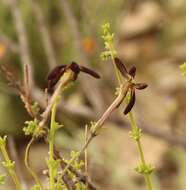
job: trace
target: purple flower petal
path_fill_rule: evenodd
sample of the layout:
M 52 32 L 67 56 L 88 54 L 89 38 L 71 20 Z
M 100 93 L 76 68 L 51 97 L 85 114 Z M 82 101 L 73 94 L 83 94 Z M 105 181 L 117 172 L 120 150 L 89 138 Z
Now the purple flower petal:
M 49 74 L 47 78 L 48 82 L 48 91 L 52 91 L 53 88 L 59 80 L 62 75 L 63 75 L 65 71 L 66 65 L 61 65 L 56 67 L 55 67 Z
M 124 77 L 127 79 L 129 79 L 128 72 L 125 66 L 122 61 L 118 58 L 116 57 L 114 60 L 116 65 L 118 69 L 121 73 L 123 76 Z
M 80 70 L 83 72 L 88 74 L 94 77 L 94 78 L 98 78 L 96 79 L 100 78 L 100 75 L 94 71 L 86 67 L 82 66 L 80 66 Z
M 136 83 L 135 86 L 136 89 L 141 90 L 142 90 L 148 87 L 149 86 L 145 83 Z
M 132 78 L 135 78 L 136 72 L 136 67 L 134 66 L 132 66 L 129 71 L 130 76 L 132 76 Z
M 136 100 L 135 95 L 135 91 L 133 88 L 131 91 L 131 95 L 130 100 L 127 106 L 124 111 L 124 113 L 125 115 L 129 113 L 133 107 L 135 103 L 135 98 Z

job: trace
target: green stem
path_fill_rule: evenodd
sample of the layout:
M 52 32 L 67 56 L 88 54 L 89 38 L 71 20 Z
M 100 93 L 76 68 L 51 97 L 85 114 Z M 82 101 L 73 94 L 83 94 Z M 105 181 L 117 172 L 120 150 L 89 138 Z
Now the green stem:
M 52 163 L 55 159 L 54 158 L 54 149 L 55 133 L 56 129 L 55 120 L 57 105 L 57 100 L 56 100 L 53 105 L 52 107 L 51 120 L 50 132 L 49 137 L 50 135 L 49 139 L 50 137 L 49 144 L 49 176 L 50 190 L 55 190 L 55 178 L 54 174 L 55 172 L 53 166 L 52 168 Z
M 11 177 L 15 185 L 17 190 L 21 190 L 22 188 L 21 189 L 21 184 L 17 175 L 15 171 L 14 165 L 13 167 L 7 167 L 7 169 L 9 173 L 9 174 Z M 12 163 L 12 161 L 10 159 L 6 149 L 5 144 L 4 144 L 0 147 L 1 151 L 1 152 L 4 158 L 6 164 L 7 163 Z
M 110 44 L 110 48 L 111 56 L 112 61 L 116 75 L 119 85 L 123 84 L 122 83 L 122 79 L 121 75 L 116 66 L 114 60 L 115 57 L 113 53 L 114 49 L 112 44 Z
M 146 163 L 143 150 L 140 138 L 136 140 L 137 146 L 139 152 L 141 163 L 144 165 L 146 165 Z M 148 190 L 153 190 L 152 182 L 151 181 L 150 174 L 143 174 L 145 179 L 146 184 L 148 188 Z M 128 115 L 129 115 L 129 118 L 132 130 L 136 130 L 134 129 L 138 128 L 134 117 L 131 111 Z
M 34 179 L 36 184 L 43 190 L 44 190 L 44 189 L 41 182 L 40 181 L 38 176 L 37 175 L 30 166 L 29 161 L 29 156 L 30 148 L 34 140 L 34 137 L 32 137 L 29 142 L 27 146 L 25 151 L 25 155 L 24 162 L 27 169 L 30 174 Z

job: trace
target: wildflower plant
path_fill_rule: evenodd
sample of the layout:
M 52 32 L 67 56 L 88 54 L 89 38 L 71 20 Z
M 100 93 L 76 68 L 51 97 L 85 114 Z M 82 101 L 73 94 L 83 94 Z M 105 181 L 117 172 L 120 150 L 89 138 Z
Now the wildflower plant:
M 135 170 L 144 176 L 148 189 L 149 190 L 153 190 L 150 175 L 154 169 L 151 165 L 146 163 L 141 143 L 142 130 L 138 126 L 131 111 L 135 103 L 136 97 L 135 90 L 142 90 L 147 87 L 147 83 L 139 83 L 135 81 L 136 69 L 134 66 L 128 70 L 122 61 L 118 58 L 117 53 L 114 47 L 114 35 L 110 29 L 110 24 L 107 23 L 102 26 L 103 33 L 102 37 L 104 41 L 105 50 L 101 55 L 102 60 L 111 59 L 113 64 L 119 85 L 117 88 L 116 96 L 113 101 L 97 121 L 92 121 L 85 126 L 85 143 L 79 151 L 71 151 L 70 158 L 68 159 L 61 157 L 60 153 L 55 146 L 55 134 L 63 125 L 57 122 L 56 116 L 57 110 L 63 91 L 77 80 L 80 73 L 85 73 L 97 79 L 101 78 L 96 72 L 88 68 L 73 62 L 67 65 L 60 65 L 54 68 L 49 74 L 47 79 L 48 85 L 47 91 L 51 94 L 48 103 L 43 112 L 42 112 L 38 103 L 32 100 L 29 90 L 28 72 L 25 72 L 24 79 L 25 83 L 23 85 L 15 79 L 14 75 L 4 66 L 0 67 L 0 69 L 5 75 L 9 83 L 12 87 L 16 88 L 24 104 L 27 111 L 30 115 L 32 119 L 25 122 L 25 126 L 23 130 L 26 136 L 30 136 L 30 140 L 26 148 L 24 162 L 27 169 L 35 182 L 31 189 L 32 190 L 43 190 L 47 189 L 54 190 L 97 190 L 96 186 L 91 181 L 88 175 L 87 148 L 92 141 L 100 132 L 103 126 L 113 112 L 125 102 L 128 103 L 123 113 L 128 116 L 131 126 L 130 137 L 135 140 L 140 156 L 140 162 Z M 44 173 L 48 180 L 48 187 L 44 187 L 44 186 L 35 172 L 30 165 L 29 160 L 29 155 L 31 146 L 35 140 L 41 138 L 49 147 L 48 157 L 45 159 L 47 168 Z M 4 159 L 3 166 L 7 169 L 15 184 L 16 190 L 21 190 L 23 189 L 19 178 L 16 173 L 15 168 L 15 162 L 10 159 L 6 147 L 6 136 L 4 137 L 0 137 L 0 149 Z M 4 184 L 5 179 L 5 175 L 0 175 L 0 184 Z M 80 160 L 80 156 L 84 153 L 85 155 L 85 161 Z M 25 64 L 25 71 L 29 68 Z M 85 168 L 85 174 L 81 171 Z M 51 121 L 48 127 L 48 121 Z
M 120 85 L 122 84 L 126 84 L 125 86 L 126 90 L 125 95 L 122 100 L 121 103 L 126 97 L 128 92 L 130 94 L 127 102 L 128 102 L 127 106 L 124 111 L 124 115 L 128 114 L 131 127 L 130 135 L 136 142 L 140 157 L 140 162 L 138 166 L 137 166 L 135 170 L 139 173 L 143 175 L 144 175 L 145 180 L 148 190 L 153 190 L 153 188 L 150 176 L 154 169 L 150 164 L 146 164 L 146 162 L 141 142 L 142 131 L 138 127 L 134 117 L 131 111 L 135 103 L 136 96 L 135 95 L 135 89 L 141 90 L 146 88 L 148 84 L 144 83 L 138 83 L 134 82 L 134 80 L 136 73 L 136 69 L 133 65 L 128 71 L 123 63 L 117 56 L 117 52 L 114 47 L 113 44 L 113 39 L 114 35 L 111 32 L 109 23 L 107 23 L 103 25 L 103 34 L 102 38 L 104 39 L 105 48 L 109 53 L 110 51 L 110 56 L 105 57 L 107 58 L 111 58 L 113 63 L 116 67 L 115 72 L 120 86 L 120 90 L 124 87 Z M 101 54 L 101 57 L 105 59 L 104 55 L 103 57 Z M 124 77 L 125 81 L 122 81 Z M 109 36 L 111 37 L 106 37 Z M 118 73 L 119 70 L 119 75 Z

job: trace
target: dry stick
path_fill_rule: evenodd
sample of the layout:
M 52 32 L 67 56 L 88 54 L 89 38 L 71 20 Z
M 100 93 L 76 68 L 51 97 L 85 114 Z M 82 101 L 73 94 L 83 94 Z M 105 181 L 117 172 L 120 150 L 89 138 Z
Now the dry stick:
M 15 141 L 13 137 L 13 136 L 10 135 L 8 138 L 8 143 L 10 154 L 10 155 L 12 158 L 12 160 L 14 160 L 16 164 L 15 168 L 17 173 L 18 173 L 18 174 L 21 184 L 23 190 L 28 190 L 28 186 L 24 177 L 21 171 L 20 161 L 18 157 L 16 143 L 15 145 Z
M 110 116 L 113 111 L 119 106 L 125 97 L 126 95 L 130 84 L 128 83 L 127 83 L 123 85 L 122 84 L 119 95 L 117 97 L 109 107 L 104 113 L 101 118 L 97 121 L 93 129 L 91 129 L 91 133 L 89 137 L 84 145 L 80 151 L 69 161 L 67 165 L 64 169 L 62 173 L 62 177 L 64 175 L 69 168 L 72 163 L 82 154 L 93 139 L 93 138 L 97 136 L 97 134 L 102 127 L 103 125 Z
M 48 28 L 47 29 L 47 24 L 44 16 L 42 12 L 42 10 L 39 4 L 36 0 L 29 0 L 32 6 L 34 14 L 36 18 L 38 26 L 38 28 L 40 32 L 44 47 L 47 58 L 48 64 L 50 69 L 54 68 L 57 64 L 57 59 L 56 61 L 55 53 L 51 40 Z
M 72 33 L 74 40 L 74 45 L 79 56 L 79 57 L 81 64 L 86 65 L 86 66 L 90 65 L 86 55 L 83 52 L 82 46 L 81 39 L 82 38 L 79 30 L 78 22 L 76 19 L 75 15 L 73 14 L 73 10 L 68 0 L 59 0 L 61 4 L 62 9 L 67 20 L 70 30 Z M 99 90 L 99 88 L 95 81 L 81 79 L 80 77 L 81 86 L 88 99 L 92 104 L 96 110 L 96 113 L 101 113 L 104 106 L 104 104 L 102 100 L 103 99 Z M 93 91 L 91 90 L 94 89 Z

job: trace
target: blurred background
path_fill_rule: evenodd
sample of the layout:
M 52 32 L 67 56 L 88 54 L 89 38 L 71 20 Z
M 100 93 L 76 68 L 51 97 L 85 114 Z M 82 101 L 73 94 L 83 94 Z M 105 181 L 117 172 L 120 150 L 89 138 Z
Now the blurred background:
M 56 145 L 67 158 L 71 150 L 79 150 L 84 141 L 84 128 L 86 124 L 97 120 L 113 100 L 117 83 L 111 61 L 101 61 L 100 54 L 104 49 L 103 41 L 101 37 L 101 25 L 110 21 L 112 30 L 115 34 L 115 45 L 119 56 L 129 68 L 132 64 L 137 67 L 137 81 L 148 82 L 149 88 L 137 94 L 137 102 L 133 110 L 139 126 L 144 134 L 142 139 L 146 160 L 154 165 L 156 169 L 152 177 L 156 190 L 185 190 L 186 182 L 186 154 L 185 150 L 186 144 L 186 78 L 182 76 L 179 67 L 186 59 L 186 0 L 88 0 L 84 1 L 78 0 L 0 0 L 0 64 L 6 64 L 15 74 L 18 80 L 22 81 L 23 71 L 23 63 L 29 64 L 32 68 L 33 85 L 31 91 L 34 100 L 44 108 L 45 102 L 43 93 L 46 86 L 46 77 L 51 69 L 60 64 L 69 64 L 72 60 L 91 68 L 98 72 L 101 76 L 101 80 L 97 80 L 88 76 L 81 74 L 75 84 L 65 92 L 58 113 L 58 120 L 65 125 L 56 136 Z M 88 150 L 89 158 L 89 173 L 92 180 L 102 190 L 146 190 L 145 185 L 142 177 L 134 171 L 139 159 L 138 153 L 134 142 L 129 136 L 130 129 L 127 117 L 122 114 L 123 108 L 114 113 L 99 136 L 93 141 Z M 23 133 L 24 122 L 30 118 L 15 90 L 8 86 L 4 76 L 0 72 L 0 135 L 8 134 L 13 147 L 12 154 L 18 163 L 18 170 L 28 184 L 32 183 L 31 178 L 26 171 L 23 165 L 24 150 L 28 140 Z M 32 168 L 43 178 L 42 172 L 46 167 L 45 160 L 48 150 L 47 146 L 41 142 L 36 142 L 32 147 L 30 157 Z M 6 184 L 6 190 L 13 190 L 12 183 L 9 179 Z M 1 173 L 5 171 L 2 167 Z M 5 189 L 2 185 L 1 190 Z

